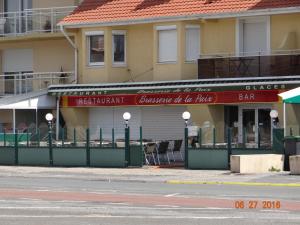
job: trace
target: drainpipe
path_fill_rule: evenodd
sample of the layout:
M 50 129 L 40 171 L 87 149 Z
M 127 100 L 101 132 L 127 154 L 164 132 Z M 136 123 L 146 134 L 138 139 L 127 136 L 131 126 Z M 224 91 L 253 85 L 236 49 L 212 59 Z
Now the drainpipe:
M 60 30 L 71 45 L 74 49 L 75 61 L 75 72 L 74 70 L 75 76 L 75 82 L 77 85 L 78 81 L 78 49 L 75 43 L 76 42 L 73 42 L 69 36 L 68 36 L 63 27 L 63 25 L 60 25 Z

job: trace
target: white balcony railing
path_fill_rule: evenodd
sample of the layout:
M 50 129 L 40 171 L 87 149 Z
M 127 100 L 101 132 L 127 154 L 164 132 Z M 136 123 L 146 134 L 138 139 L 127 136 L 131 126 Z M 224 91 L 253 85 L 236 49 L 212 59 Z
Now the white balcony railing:
M 15 73 L 0 75 L 0 97 L 10 96 L 14 95 L 25 94 L 35 91 L 47 89 L 49 85 L 58 84 L 71 84 L 74 80 L 74 72 L 46 72 L 42 73 Z
M 10 12 L 0 13 L 0 36 L 15 36 L 29 34 L 33 33 L 48 32 L 52 33 L 60 31 L 57 26 L 58 22 L 68 15 L 74 10 L 76 6 L 72 6 L 68 7 L 45 8 L 29 9 L 23 11 L 15 12 Z

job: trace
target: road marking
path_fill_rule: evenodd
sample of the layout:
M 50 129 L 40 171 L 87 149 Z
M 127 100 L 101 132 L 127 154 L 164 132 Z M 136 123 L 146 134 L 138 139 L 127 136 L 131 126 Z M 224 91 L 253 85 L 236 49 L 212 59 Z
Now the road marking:
M 170 194 L 163 196 L 166 197 L 173 197 L 179 195 L 181 193 L 173 193 L 175 194 Z
M 0 215 L 0 218 L 51 218 L 121 218 L 142 219 L 146 219 L 144 218 L 151 219 L 203 219 L 212 220 L 233 219 L 243 219 L 246 217 L 238 216 L 188 216 L 173 216 L 175 215 L 167 216 L 153 216 L 143 215 L 139 216 L 123 215 L 125 216 L 119 215 L 100 215 L 93 214 L 89 215 Z
M 181 206 L 169 205 L 154 205 L 157 207 L 165 207 L 174 208 L 178 208 Z
M 268 183 L 250 182 L 228 182 L 210 181 L 193 181 L 175 180 L 169 180 L 165 182 L 169 184 L 199 184 L 218 185 L 232 185 L 251 186 L 266 186 L 283 187 L 300 187 L 300 183 Z

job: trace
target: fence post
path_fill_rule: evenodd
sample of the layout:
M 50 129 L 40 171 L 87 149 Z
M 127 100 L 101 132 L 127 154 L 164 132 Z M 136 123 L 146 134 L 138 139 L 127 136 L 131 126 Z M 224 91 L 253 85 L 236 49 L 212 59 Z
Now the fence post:
M 87 166 L 90 166 L 90 132 L 88 128 L 86 131 L 86 162 Z
M 37 135 L 38 147 L 40 147 L 40 131 L 41 130 L 37 129 Z
M 112 130 L 112 148 L 115 148 L 115 132 L 113 127 Z
M 76 132 L 76 128 L 74 128 L 73 133 L 73 141 L 75 148 L 77 145 Z
M 102 134 L 102 128 L 100 128 L 100 148 L 102 148 L 103 137 Z
M 4 128 L 4 148 L 6 145 L 6 130 Z
M 189 168 L 188 161 L 188 129 L 189 128 L 185 127 L 184 134 L 184 145 L 185 149 L 184 147 L 185 153 L 185 168 L 187 169 Z
M 213 148 L 215 148 L 216 144 L 216 129 L 214 126 L 213 131 Z
M 227 148 L 228 158 L 228 167 L 230 170 L 231 165 L 230 164 L 230 159 L 232 152 L 231 141 L 232 137 L 232 133 L 231 128 L 228 128 L 228 132 L 226 133 L 228 133 L 227 138 L 227 144 L 228 150 Z
M 65 130 L 63 126 L 62 129 L 62 135 L 61 133 L 62 137 L 62 147 L 64 147 L 64 145 L 65 139 L 64 141 Z
M 26 139 L 26 146 L 29 147 L 29 136 L 28 127 L 27 129 L 26 136 L 27 134 Z
M 243 147 L 246 148 L 246 128 L 243 128 Z
M 52 126 L 53 125 L 49 124 L 48 136 L 49 146 L 49 154 L 50 166 L 53 166 L 53 154 L 52 139 Z
M 260 149 L 261 145 L 261 140 L 260 133 L 260 129 L 258 126 L 258 149 Z
M 199 128 L 198 134 L 198 138 L 199 148 L 202 148 L 202 128 Z
M 128 167 L 130 164 L 130 129 L 131 128 L 127 127 L 125 129 L 125 167 Z
M 141 157 L 140 155 L 141 161 L 141 165 L 140 165 L 142 168 L 144 160 L 143 147 L 143 133 L 142 126 L 140 126 L 140 151 Z
M 14 134 L 15 139 L 14 137 L 15 147 L 15 165 L 18 165 L 19 160 L 18 157 L 18 131 L 15 131 L 15 136 Z

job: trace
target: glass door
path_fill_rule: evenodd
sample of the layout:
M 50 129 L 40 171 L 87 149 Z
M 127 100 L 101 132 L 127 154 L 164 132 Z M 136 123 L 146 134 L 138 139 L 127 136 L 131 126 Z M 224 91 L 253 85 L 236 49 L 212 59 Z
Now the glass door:
M 266 147 L 271 145 L 271 141 L 272 137 L 271 132 L 271 122 L 270 113 L 271 109 L 266 107 L 246 107 L 240 106 L 239 111 L 239 143 L 243 144 L 249 148 L 257 148 L 259 142 L 261 147 Z
M 272 131 L 271 126 L 270 109 L 258 109 L 258 119 L 259 131 L 260 145 L 263 147 L 269 147 L 271 146 L 272 134 L 271 136 Z

